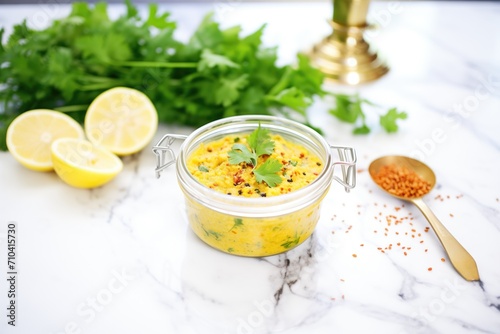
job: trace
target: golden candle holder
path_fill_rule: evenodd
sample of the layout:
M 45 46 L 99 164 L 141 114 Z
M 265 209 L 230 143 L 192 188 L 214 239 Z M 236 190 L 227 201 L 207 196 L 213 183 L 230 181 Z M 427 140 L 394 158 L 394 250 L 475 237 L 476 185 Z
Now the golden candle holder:
M 325 38 L 319 43 L 315 45 L 309 54 L 313 64 L 321 70 L 326 76 L 327 80 L 337 83 L 353 85 L 371 81 L 379 78 L 388 72 L 389 68 L 378 56 L 377 54 L 364 39 L 364 31 L 373 27 L 367 23 L 366 20 L 370 0 L 333 0 L 333 19 L 329 22 L 333 29 L 333 33 Z

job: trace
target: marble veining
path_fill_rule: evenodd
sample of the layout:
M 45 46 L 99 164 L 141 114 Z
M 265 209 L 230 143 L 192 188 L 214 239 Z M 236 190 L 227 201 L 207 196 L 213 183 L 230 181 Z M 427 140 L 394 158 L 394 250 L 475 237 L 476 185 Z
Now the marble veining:
M 265 258 L 243 258 L 218 252 L 201 242 L 189 228 L 174 168 L 167 169 L 158 181 L 154 176 L 155 156 L 148 150 L 124 159 L 125 170 L 110 184 L 94 190 L 77 190 L 64 185 L 53 173 L 35 173 L 22 168 L 7 152 L 0 152 L 0 249 L 5 247 L 5 226 L 10 220 L 19 223 L 19 316 L 16 328 L 8 327 L 0 310 L 0 333 L 149 333 L 213 334 L 322 333 L 500 333 L 500 133 L 500 65 L 499 4 L 484 2 L 400 2 L 397 14 L 388 12 L 389 2 L 373 2 L 369 16 L 382 28 L 369 36 L 389 62 L 392 71 L 379 81 L 356 88 L 326 85 L 328 90 L 359 93 L 386 108 L 396 106 L 408 112 L 410 119 L 401 123 L 398 134 L 384 134 L 377 124 L 376 110 L 369 109 L 368 120 L 374 131 L 366 136 L 351 135 L 352 128 L 328 115 L 330 99 L 318 100 L 308 112 L 313 123 L 323 128 L 329 143 L 354 147 L 358 154 L 358 186 L 348 194 L 335 182 L 323 202 L 320 219 L 313 236 L 289 252 Z M 207 11 L 212 10 L 223 26 L 241 24 L 244 32 L 251 31 L 268 22 L 263 42 L 279 46 L 279 62 L 292 62 L 295 54 L 317 42 L 329 29 L 324 20 L 331 11 L 329 2 L 299 3 L 252 3 L 222 1 L 209 4 L 162 4 L 179 23 L 178 37 L 187 38 Z M 386 196 L 371 182 L 367 170 L 370 161 L 384 154 L 411 155 L 428 163 L 436 171 L 438 186 L 424 199 L 438 217 L 476 259 L 482 280 L 478 282 L 466 282 L 453 270 L 445 253 L 420 211 L 410 204 Z M 68 5 L 0 6 L 0 21 L 8 34 L 12 25 L 41 11 L 58 16 L 68 13 Z M 161 124 L 153 144 L 165 133 L 189 134 L 193 129 Z M 0 275 L 0 303 L 4 303 L 6 288 L 3 266 Z M 114 15 L 120 11 L 119 5 L 109 5 Z M 3 264 L 5 252 L 0 251 L 0 260 Z

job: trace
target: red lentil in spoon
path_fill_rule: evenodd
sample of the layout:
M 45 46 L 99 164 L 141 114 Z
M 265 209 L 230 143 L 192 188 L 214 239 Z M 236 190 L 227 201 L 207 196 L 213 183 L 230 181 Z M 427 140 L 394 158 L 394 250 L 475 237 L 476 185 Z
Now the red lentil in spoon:
M 379 171 L 373 175 L 373 178 L 376 183 L 384 189 L 394 195 L 407 198 L 411 198 L 420 197 L 428 193 L 431 189 L 431 184 L 423 179 L 415 172 L 407 167 L 394 164 L 389 164 L 381 167 Z

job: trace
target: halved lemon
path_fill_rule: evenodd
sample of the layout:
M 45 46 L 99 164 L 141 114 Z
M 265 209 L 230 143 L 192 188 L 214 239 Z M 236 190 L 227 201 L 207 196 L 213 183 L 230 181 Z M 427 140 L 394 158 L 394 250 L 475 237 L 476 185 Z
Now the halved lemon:
M 123 164 L 120 158 L 106 149 L 101 147 L 97 147 L 90 142 L 83 139 L 62 138 L 53 142 L 51 148 L 53 165 L 56 173 L 63 181 L 72 186 L 80 188 L 91 188 L 98 187 L 112 180 L 123 168 Z
M 67 115 L 56 111 L 44 109 L 35 109 L 23 113 L 14 119 L 7 130 L 6 138 L 6 142 L 8 149 L 16 160 L 26 167 L 33 170 L 40 171 L 49 171 L 53 169 L 51 157 L 51 145 L 53 141 L 59 138 L 84 138 L 84 131 L 80 124 Z
M 118 87 L 107 90 L 96 97 L 89 107 L 85 117 L 84 128 L 88 139 L 95 145 L 104 147 L 114 153 L 121 156 L 135 153 L 141 150 L 149 144 L 157 130 L 158 122 L 158 117 L 157 112 L 152 102 L 146 95 L 139 91 L 131 88 L 121 87 Z

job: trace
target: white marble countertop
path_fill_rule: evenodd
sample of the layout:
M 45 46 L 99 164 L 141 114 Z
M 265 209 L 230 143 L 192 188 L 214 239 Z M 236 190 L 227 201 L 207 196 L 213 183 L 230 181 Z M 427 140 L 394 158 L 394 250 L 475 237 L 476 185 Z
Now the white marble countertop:
M 410 114 L 397 134 L 384 134 L 372 118 L 373 132 L 367 136 L 352 136 L 350 127 L 328 115 L 328 101 L 318 101 L 309 111 L 312 122 L 326 130 L 325 138 L 332 144 L 353 146 L 358 152 L 358 185 L 351 193 L 345 193 L 340 185 L 334 183 L 323 204 L 319 225 L 310 239 L 291 252 L 266 258 L 243 258 L 224 254 L 205 245 L 192 233 L 184 217 L 182 192 L 178 188 L 174 169 L 167 170 L 158 181 L 154 176 L 155 157 L 149 149 L 125 160 L 125 171 L 107 186 L 92 190 L 73 189 L 61 182 L 54 173 L 36 173 L 23 168 L 6 152 L 0 152 L 0 333 L 219 333 L 500 333 L 500 33 L 500 5 L 492 3 L 444 2 L 400 2 L 392 13 L 388 2 L 372 3 L 370 15 L 382 29 L 370 36 L 388 60 L 392 70 L 385 78 L 355 90 L 385 107 L 398 106 Z M 179 36 L 188 36 L 206 12 L 213 9 L 222 25 L 241 24 L 248 32 L 267 22 L 265 43 L 279 46 L 280 62 L 292 62 L 296 52 L 315 43 L 329 31 L 325 21 L 331 10 L 331 3 L 255 4 L 225 1 L 206 5 L 164 4 L 179 22 Z M 366 170 L 370 161 L 384 154 L 407 154 L 425 161 L 435 170 L 439 184 L 425 200 L 439 218 L 476 259 L 482 281 L 466 282 L 455 272 L 432 230 L 426 233 L 427 222 L 415 207 L 384 195 L 371 181 Z M 18 286 L 16 327 L 7 326 L 6 231 L 8 222 L 18 223 Z M 65 15 L 69 8 L 64 5 L 36 5 L 28 6 L 0 6 L 0 21 L 7 29 L 25 17 L 42 24 L 49 18 Z M 192 129 L 161 125 L 154 142 L 166 133 L 189 133 Z M 403 224 L 387 226 L 386 218 L 391 215 L 406 219 Z

